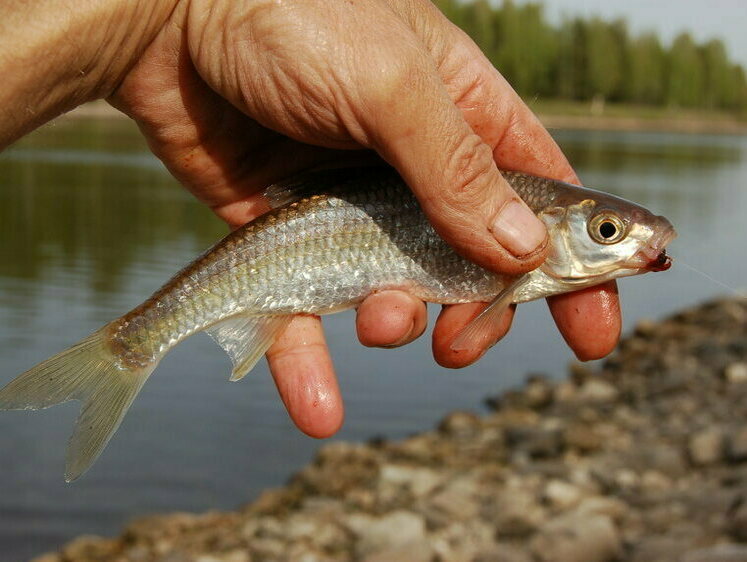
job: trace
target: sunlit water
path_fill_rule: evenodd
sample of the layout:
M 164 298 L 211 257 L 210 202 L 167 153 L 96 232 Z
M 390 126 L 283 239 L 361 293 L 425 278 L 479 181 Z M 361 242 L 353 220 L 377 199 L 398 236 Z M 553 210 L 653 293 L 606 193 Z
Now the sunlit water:
M 72 485 L 63 484 L 64 449 L 78 409 L 73 403 L 40 412 L 0 412 L 0 548 L 2 560 L 26 559 L 81 533 L 115 534 L 131 517 L 160 511 L 228 509 L 254 498 L 262 488 L 279 485 L 311 457 L 320 442 L 301 435 L 287 418 L 264 364 L 239 383 L 228 383 L 229 361 L 208 337 L 198 336 L 180 346 L 165 359 L 139 396 L 112 442 L 91 471 Z M 48 127 L 0 154 L 0 385 L 142 301 L 170 275 L 225 232 L 224 226 L 179 188 L 147 150 L 128 122 L 82 121 Z M 585 182 L 643 203 L 671 219 L 681 233 L 670 254 L 735 289 L 747 287 L 747 137 L 556 131 L 556 136 Z M 346 402 L 346 424 L 335 439 L 361 440 L 376 436 L 396 438 L 429 428 L 447 412 L 456 409 L 480 410 L 484 396 L 521 383 L 526 372 L 544 372 L 560 378 L 572 356 L 555 330 L 543 302 L 521 306 L 512 333 L 477 365 L 457 372 L 438 368 L 430 356 L 428 336 L 402 350 L 381 351 L 362 348 L 354 339 L 353 318 L 349 312 L 324 319 Z M 668 272 L 620 282 L 626 328 L 642 318 L 661 317 L 674 310 L 730 291 L 688 268 L 676 266 Z

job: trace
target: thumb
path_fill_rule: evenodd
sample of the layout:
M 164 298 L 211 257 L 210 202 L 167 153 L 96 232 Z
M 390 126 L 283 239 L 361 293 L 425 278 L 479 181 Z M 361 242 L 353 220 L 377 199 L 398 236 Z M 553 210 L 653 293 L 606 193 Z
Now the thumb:
M 492 150 L 469 125 L 450 97 L 435 70 L 429 73 L 422 71 L 430 65 L 414 64 L 392 81 L 388 81 L 386 89 L 391 95 L 379 96 L 374 103 L 367 99 L 369 111 L 362 120 L 370 144 L 383 157 L 396 168 L 413 191 L 429 219 L 440 236 L 460 254 L 483 267 L 501 273 L 516 275 L 537 267 L 544 260 L 547 246 L 547 233 L 544 225 L 512 189 L 496 167 Z

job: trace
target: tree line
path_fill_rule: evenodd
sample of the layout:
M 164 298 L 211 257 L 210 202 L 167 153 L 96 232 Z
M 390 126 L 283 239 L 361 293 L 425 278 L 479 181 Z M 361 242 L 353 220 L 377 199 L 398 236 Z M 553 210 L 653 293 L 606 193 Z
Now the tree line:
M 557 26 L 547 23 L 541 3 L 518 4 L 508 0 L 495 7 L 487 0 L 434 0 L 446 16 L 473 38 L 493 64 L 522 96 L 583 101 L 597 100 L 674 107 L 719 109 L 743 111 L 747 108 L 747 83 L 744 67 L 731 61 L 721 40 L 714 39 L 701 43 L 696 42 L 689 33 L 682 33 L 669 45 L 664 45 L 656 34 L 650 32 L 634 35 L 630 33 L 624 20 L 606 21 L 597 17 L 567 19 Z

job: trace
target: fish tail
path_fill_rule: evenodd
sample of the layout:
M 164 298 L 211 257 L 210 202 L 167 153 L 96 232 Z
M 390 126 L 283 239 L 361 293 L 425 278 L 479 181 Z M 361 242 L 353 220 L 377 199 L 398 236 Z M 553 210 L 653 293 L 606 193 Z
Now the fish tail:
M 72 400 L 80 400 L 83 404 L 67 449 L 65 480 L 69 482 L 81 476 L 96 460 L 118 427 L 136 395 L 156 366 L 159 361 L 143 366 L 133 367 L 123 366 L 107 344 L 107 334 L 105 328 L 94 333 L 70 348 L 48 359 L 17 377 L 0 391 L 0 409 L 41 409 Z

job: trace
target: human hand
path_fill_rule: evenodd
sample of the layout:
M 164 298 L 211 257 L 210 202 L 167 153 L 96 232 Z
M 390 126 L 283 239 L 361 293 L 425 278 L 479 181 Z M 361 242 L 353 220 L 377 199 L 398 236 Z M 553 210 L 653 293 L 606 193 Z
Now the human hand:
M 360 149 L 370 149 L 395 167 L 411 187 L 439 234 L 464 256 L 497 273 L 519 274 L 540 265 L 546 254 L 545 228 L 525 207 L 498 172 L 498 166 L 577 183 L 577 177 L 548 133 L 474 44 L 425 0 L 267 1 L 194 0 L 178 3 L 169 20 L 124 78 L 109 100 L 137 121 L 155 152 L 182 183 L 232 226 L 240 226 L 268 209 L 260 194 L 263 186 L 315 165 L 361 158 Z M 267 353 L 269 364 L 282 398 L 298 428 L 320 438 L 335 433 L 342 421 L 342 401 L 318 317 L 299 316 Z M 612 284 L 550 299 L 550 307 L 562 335 L 581 359 L 592 359 L 609 353 L 620 334 L 620 313 L 615 288 Z M 371 295 L 358 308 L 357 329 L 363 345 L 390 347 L 412 342 L 426 327 L 425 303 L 400 290 Z M 433 348 L 436 361 L 448 367 L 462 367 L 478 359 L 486 349 L 456 352 L 449 347 L 456 335 L 486 305 L 480 304 L 445 306 L 433 331 Z M 512 309 L 494 335 L 496 342 L 508 331 L 513 315 Z M 514 211 L 505 221 L 495 221 L 505 207 Z

